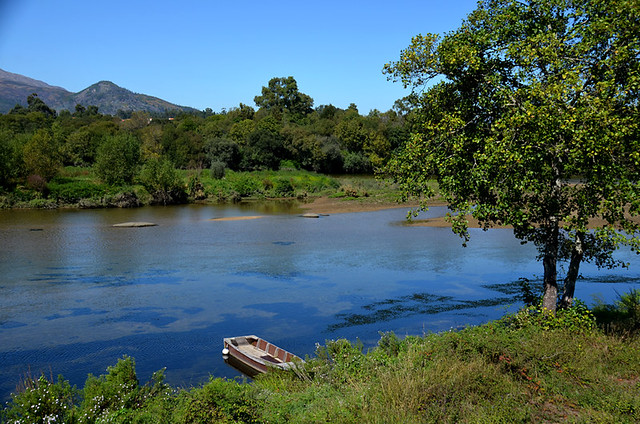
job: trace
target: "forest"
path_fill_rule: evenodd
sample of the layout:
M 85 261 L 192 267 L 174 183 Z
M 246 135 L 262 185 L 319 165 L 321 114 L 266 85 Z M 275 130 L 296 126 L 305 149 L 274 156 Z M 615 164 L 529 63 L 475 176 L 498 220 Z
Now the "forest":
M 208 174 L 215 179 L 223 178 L 226 172 L 278 170 L 282 167 L 328 174 L 373 174 L 408 137 L 409 131 L 408 119 L 409 111 L 399 100 L 392 110 L 384 112 L 373 110 L 362 116 L 354 103 L 344 110 L 331 105 L 314 106 L 313 98 L 299 91 L 294 77 L 272 78 L 255 98 L 256 108 L 244 104 L 216 113 L 209 109 L 198 113 L 152 114 L 140 111 L 112 116 L 100 113 L 98 107 L 77 105 L 74 111 L 54 111 L 34 93 L 27 98 L 28 107 L 18 105 L 6 114 L 0 116 L 0 190 L 19 198 L 46 198 L 50 190 L 66 180 L 63 170 L 73 167 L 91 173 L 103 188 L 141 183 L 152 193 L 157 203 L 175 203 L 184 201 L 187 188 L 180 178 L 180 170 L 189 170 L 198 175 Z

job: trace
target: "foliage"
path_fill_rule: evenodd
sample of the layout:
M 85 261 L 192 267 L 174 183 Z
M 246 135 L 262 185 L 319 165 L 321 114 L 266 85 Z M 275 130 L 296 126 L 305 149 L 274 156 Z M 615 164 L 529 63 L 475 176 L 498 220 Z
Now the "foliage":
M 514 328 L 529 327 L 533 327 L 540 330 L 558 329 L 559 328 L 569 330 L 573 332 L 582 332 L 594 329 L 596 324 L 596 319 L 594 315 L 583 302 L 576 300 L 569 308 L 561 309 L 554 315 L 549 314 L 544 311 L 540 304 L 526 307 L 514 315 L 502 319 Z
M 182 392 L 178 398 L 178 407 L 174 417 L 174 422 L 189 423 L 211 423 L 215 422 L 226 423 L 260 423 L 258 402 L 252 398 L 249 387 L 235 382 L 211 378 L 207 384 L 200 388 L 196 388 L 188 392 Z
M 29 175 L 38 175 L 48 181 L 57 175 L 62 164 L 58 147 L 50 131 L 42 129 L 37 131 L 25 145 L 23 149 L 23 157 L 26 170 Z
M 83 393 L 84 397 L 81 408 L 85 412 L 81 420 L 85 422 L 93 422 L 100 418 L 105 418 L 109 415 L 121 410 L 130 409 L 137 405 L 139 390 L 139 382 L 135 370 L 135 363 L 133 358 L 125 356 L 117 362 L 116 366 L 108 367 L 107 370 L 108 374 L 97 377 L 89 375 L 86 381 Z
M 47 185 L 49 192 L 49 199 L 55 199 L 58 203 L 73 204 L 78 203 L 80 200 L 85 199 L 100 198 L 107 194 L 109 190 L 108 187 L 102 184 L 97 184 L 87 181 L 72 181 L 68 182 L 63 180 L 54 180 Z
M 228 168 L 237 170 L 241 160 L 241 155 L 239 147 L 237 143 L 230 139 L 221 137 L 217 137 L 208 141 L 205 146 L 208 159 L 212 164 L 216 162 L 221 162 Z
M 154 204 L 161 204 L 163 205 L 186 202 L 187 194 L 181 177 L 171 162 L 166 159 L 160 159 L 150 158 L 143 166 L 140 172 L 139 177 L 140 182 L 148 192 L 152 195 Z
M 262 88 L 262 94 L 254 98 L 256 105 L 261 108 L 280 114 L 286 112 L 291 115 L 294 119 L 298 119 L 312 112 L 313 100 L 310 96 L 298 91 L 297 82 L 291 75 L 290 77 L 273 78 L 268 82 L 268 86 Z
M 36 112 L 41 113 L 50 118 L 56 118 L 56 111 L 52 109 L 47 106 L 44 101 L 41 100 L 35 92 L 27 97 L 27 101 L 28 105 L 27 110 L 29 112 Z
M 368 157 L 361 153 L 351 152 L 346 152 L 343 156 L 343 167 L 345 172 L 349 174 L 367 174 L 371 172 L 372 167 L 370 161 Z
M 8 130 L 0 130 L 0 188 L 9 188 L 14 178 L 17 177 L 17 172 L 19 168 L 17 163 L 18 159 L 17 148 L 16 144 L 13 138 L 13 133 Z
M 4 417 L 11 423 L 42 423 L 61 422 L 70 423 L 77 422 L 77 418 L 74 413 L 78 395 L 76 387 L 71 387 L 68 381 L 64 380 L 62 376 L 58 376 L 57 382 L 51 381 L 42 375 L 37 379 L 28 376 L 22 381 L 20 391 L 12 396 L 10 407 L 4 410 Z
M 293 164 L 296 169 L 335 174 L 348 173 L 368 173 L 384 163 L 390 152 L 407 133 L 404 115 L 391 111 L 385 112 L 373 111 L 367 116 L 360 116 L 355 106 L 344 110 L 331 105 L 322 105 L 313 110 L 313 99 L 298 91 L 295 78 L 273 78 L 260 100 L 260 111 L 243 104 L 220 112 L 184 113 L 173 116 L 170 111 L 160 115 L 130 110 L 117 116 L 103 115 L 93 106 L 78 105 L 73 113 L 66 111 L 57 116 L 36 95 L 31 98 L 31 108 L 18 107 L 0 118 L 0 186 L 9 191 L 16 191 L 30 174 L 39 175 L 47 180 L 55 177 L 61 165 L 93 168 L 102 182 L 111 185 L 131 184 L 138 173 L 139 164 L 151 159 L 167 158 L 178 168 L 198 171 L 211 168 L 214 163 L 223 162 L 226 169 L 238 171 L 274 170 L 283 164 Z
M 188 195 L 194 200 L 204 200 L 206 197 L 205 188 L 202 182 L 199 174 L 195 174 L 190 176 L 188 180 L 187 187 Z
M 135 136 L 126 133 L 122 133 L 112 136 L 106 136 L 98 148 L 96 156 L 95 169 L 96 174 L 107 184 L 120 184 L 131 183 L 135 175 L 137 175 L 140 155 L 140 142 Z
M 211 163 L 211 177 L 218 180 L 224 178 L 225 175 L 226 165 L 224 162 L 219 161 L 215 161 Z
M 633 289 L 626 293 L 620 295 L 614 305 L 598 304 L 593 310 L 595 316 L 600 324 L 604 327 L 606 331 L 625 336 L 630 335 L 637 335 L 640 331 L 640 289 Z
M 620 244 L 626 243 L 637 249 L 640 245 L 638 223 L 628 218 L 640 214 L 640 120 L 637 106 L 640 81 L 640 13 L 634 1 L 576 0 L 539 1 L 484 0 L 458 29 L 442 37 L 432 34 L 416 36 L 397 62 L 385 65 L 384 71 L 391 77 L 414 89 L 413 101 L 417 107 L 413 135 L 387 168 L 406 194 L 425 199 L 432 194 L 427 181 L 434 176 L 452 211 L 453 230 L 467 240 L 467 214 L 472 214 L 484 228 L 496 225 L 512 225 L 516 238 L 536 244 L 544 266 L 545 308 L 555 312 L 557 293 L 557 261 L 570 259 L 562 305 L 570 304 L 581 261 L 598 260 L 597 256 L 608 256 Z M 591 237 L 587 229 L 593 217 L 603 222 Z M 438 76 L 439 81 L 420 94 L 425 85 Z
M 291 180 L 286 178 L 278 178 L 274 181 L 273 188 L 273 192 L 276 197 L 292 197 L 296 194 L 293 186 Z
M 253 177 L 247 173 L 231 173 L 231 171 L 227 177 L 232 187 L 240 196 L 245 197 L 249 197 L 260 193 L 262 185 L 258 179 Z

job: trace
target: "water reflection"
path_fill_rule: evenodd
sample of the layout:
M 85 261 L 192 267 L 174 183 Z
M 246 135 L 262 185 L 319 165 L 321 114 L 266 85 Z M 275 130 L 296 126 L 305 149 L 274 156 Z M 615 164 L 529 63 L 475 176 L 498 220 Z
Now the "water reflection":
M 517 307 L 517 281 L 522 276 L 534 281 L 542 271 L 533 246 L 521 246 L 508 230 L 473 231 L 468 248 L 461 247 L 461 240 L 447 229 L 400 226 L 407 210 L 397 209 L 375 212 L 331 215 L 317 219 L 301 219 L 296 204 L 253 203 L 228 206 L 196 206 L 104 210 L 0 211 L 0 397 L 5 397 L 28 369 L 59 372 L 80 386 L 88 373 L 101 374 L 123 354 L 134 355 L 142 380 L 165 366 L 170 384 L 196 384 L 211 375 L 233 377 L 239 375 L 222 361 L 220 354 L 222 337 L 255 333 L 299 355 L 313 354 L 315 343 L 342 337 L 359 338 L 366 344 L 376 344 L 379 331 L 395 331 L 401 335 L 435 331 L 486 321 Z M 637 269 L 600 272 L 586 265 L 576 295 L 588 301 L 597 294 L 606 302 L 640 282 Z M 128 221 L 151 221 L 159 225 L 145 228 L 113 228 L 112 224 Z M 262 219 L 239 221 L 209 221 L 213 218 L 263 215 Z M 634 263 L 637 258 L 623 252 L 623 260 Z M 444 209 L 432 208 L 430 215 L 444 213 Z

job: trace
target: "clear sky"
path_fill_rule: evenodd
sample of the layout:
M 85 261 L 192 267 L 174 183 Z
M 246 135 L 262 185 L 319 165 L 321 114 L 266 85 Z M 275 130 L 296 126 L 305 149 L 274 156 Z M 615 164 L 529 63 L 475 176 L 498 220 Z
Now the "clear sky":
M 107 80 L 135 92 L 156 96 L 173 103 L 202 110 L 209 107 L 217 112 L 243 103 L 255 107 L 253 100 L 272 77 L 294 76 L 299 90 L 311 96 L 315 106 L 329 103 L 344 109 L 354 102 L 363 115 L 374 109 L 385 111 L 391 108 L 395 100 L 408 94 L 400 84 L 389 82 L 381 71 L 384 64 L 398 59 L 400 51 L 409 45 L 411 37 L 419 33 L 442 33 L 456 29 L 476 5 L 476 0 L 316 1 L 190 0 L 176 1 L 154 0 L 104 1 L 82 0 L 0 0 L 0 68 L 77 92 L 101 80 Z

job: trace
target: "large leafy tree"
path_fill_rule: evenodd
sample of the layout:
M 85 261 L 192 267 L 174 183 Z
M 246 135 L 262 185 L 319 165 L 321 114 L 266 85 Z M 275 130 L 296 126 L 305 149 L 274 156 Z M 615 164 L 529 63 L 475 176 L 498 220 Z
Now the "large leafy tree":
M 37 175 L 48 181 L 57 175 L 62 165 L 61 157 L 58 144 L 49 130 L 42 129 L 35 132 L 28 142 L 23 146 L 23 157 L 26 170 L 31 175 Z
M 130 184 L 137 173 L 140 159 L 140 142 L 134 135 L 127 133 L 120 133 L 112 136 L 105 136 L 104 140 L 97 150 L 94 168 L 96 173 L 105 183 L 113 185 L 124 184 Z
M 453 230 L 468 240 L 467 214 L 473 215 L 485 229 L 495 225 L 511 225 L 517 238 L 537 245 L 544 268 L 543 307 L 554 313 L 558 296 L 557 262 L 569 260 L 561 305 L 570 305 L 581 261 L 593 261 L 600 266 L 616 265 L 611 254 L 621 243 L 639 249 L 638 216 L 640 212 L 640 124 L 639 103 L 640 77 L 640 1 L 633 0 L 483 0 L 458 29 L 441 37 L 431 34 L 414 36 L 410 46 L 402 52 L 399 61 L 386 64 L 383 72 L 413 89 L 416 109 L 416 125 L 410 139 L 388 167 L 407 194 L 425 199 L 433 194 L 428 181 L 436 177 L 440 191 L 450 205 Z
M 291 76 L 287 77 L 273 78 L 270 80 L 267 87 L 262 87 L 261 96 L 255 96 L 254 101 L 258 107 L 263 108 L 277 115 L 287 112 L 294 121 L 312 112 L 313 100 L 310 96 L 299 91 L 296 80 Z

